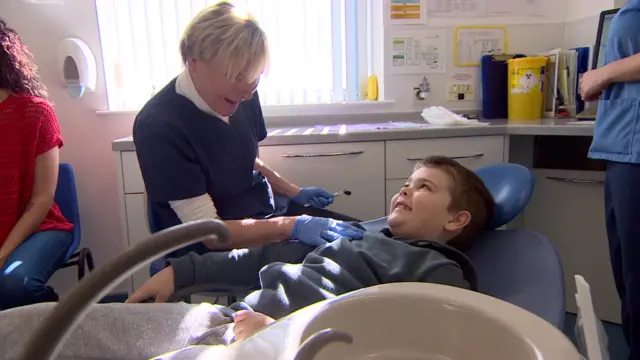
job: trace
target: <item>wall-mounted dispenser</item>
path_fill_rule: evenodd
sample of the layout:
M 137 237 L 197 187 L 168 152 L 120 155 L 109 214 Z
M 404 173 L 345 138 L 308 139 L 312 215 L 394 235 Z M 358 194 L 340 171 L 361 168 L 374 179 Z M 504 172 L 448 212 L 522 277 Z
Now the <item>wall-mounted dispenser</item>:
M 76 38 L 69 38 L 63 40 L 58 47 L 58 60 L 59 68 L 64 86 L 70 97 L 75 98 L 81 97 L 85 91 L 95 92 L 97 77 L 97 67 L 95 58 L 88 45 L 81 40 Z

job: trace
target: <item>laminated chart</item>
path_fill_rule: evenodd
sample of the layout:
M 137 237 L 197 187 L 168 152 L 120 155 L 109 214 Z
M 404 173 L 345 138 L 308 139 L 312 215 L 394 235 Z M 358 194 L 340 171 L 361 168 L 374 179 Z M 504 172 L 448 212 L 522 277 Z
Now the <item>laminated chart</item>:
M 396 25 L 419 24 L 426 24 L 426 5 L 425 0 L 389 0 L 389 16 L 391 24 Z

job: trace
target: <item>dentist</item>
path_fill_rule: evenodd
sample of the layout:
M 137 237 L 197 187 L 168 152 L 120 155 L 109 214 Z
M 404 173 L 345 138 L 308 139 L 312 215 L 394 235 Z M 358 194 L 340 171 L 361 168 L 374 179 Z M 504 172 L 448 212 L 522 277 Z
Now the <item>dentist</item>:
M 269 52 L 266 35 L 253 18 L 240 12 L 229 2 L 220 2 L 204 9 L 188 25 L 180 42 L 180 53 L 186 69 L 149 100 L 135 118 L 133 136 L 140 167 L 148 198 L 148 210 L 154 221 L 153 232 L 198 219 L 222 219 L 231 231 L 234 248 L 245 248 L 293 238 L 312 245 L 330 241 L 342 235 L 360 239 L 362 231 L 338 220 L 355 221 L 355 219 L 323 209 L 333 202 L 333 194 L 317 187 L 301 188 L 286 180 L 258 158 L 258 143 L 266 138 L 267 132 L 256 88 L 268 62 Z M 192 251 L 202 253 L 216 249 L 215 245 L 205 242 L 174 253 L 172 257 Z

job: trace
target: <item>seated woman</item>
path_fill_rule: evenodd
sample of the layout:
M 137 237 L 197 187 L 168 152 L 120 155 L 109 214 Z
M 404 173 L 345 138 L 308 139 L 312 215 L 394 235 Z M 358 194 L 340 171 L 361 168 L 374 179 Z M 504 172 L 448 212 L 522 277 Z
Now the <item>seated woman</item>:
M 63 144 L 57 119 L 53 109 L 47 100 L 46 89 L 39 79 L 31 54 L 14 30 L 8 27 L 4 21 L 0 21 L 0 310 L 41 302 L 57 301 L 58 297 L 52 288 L 45 285 L 54 272 L 63 264 L 65 255 L 72 242 L 71 233 L 72 225 L 62 215 L 54 200 L 58 177 L 59 149 Z

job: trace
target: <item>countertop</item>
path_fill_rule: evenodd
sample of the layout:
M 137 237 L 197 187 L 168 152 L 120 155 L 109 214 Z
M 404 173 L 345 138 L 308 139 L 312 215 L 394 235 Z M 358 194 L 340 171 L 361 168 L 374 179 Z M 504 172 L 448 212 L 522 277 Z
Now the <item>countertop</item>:
M 502 135 L 553 136 L 592 136 L 594 127 L 592 121 L 577 122 L 573 119 L 542 119 L 537 125 L 519 124 L 507 124 L 506 120 L 493 121 L 487 125 L 441 126 L 436 126 L 414 121 L 367 124 L 326 125 L 274 128 L 268 130 L 268 137 L 260 143 L 261 146 L 278 145 L 291 145 L 321 143 L 328 143 L 395 140 L 476 136 Z M 111 142 L 113 151 L 136 151 L 131 136 Z

